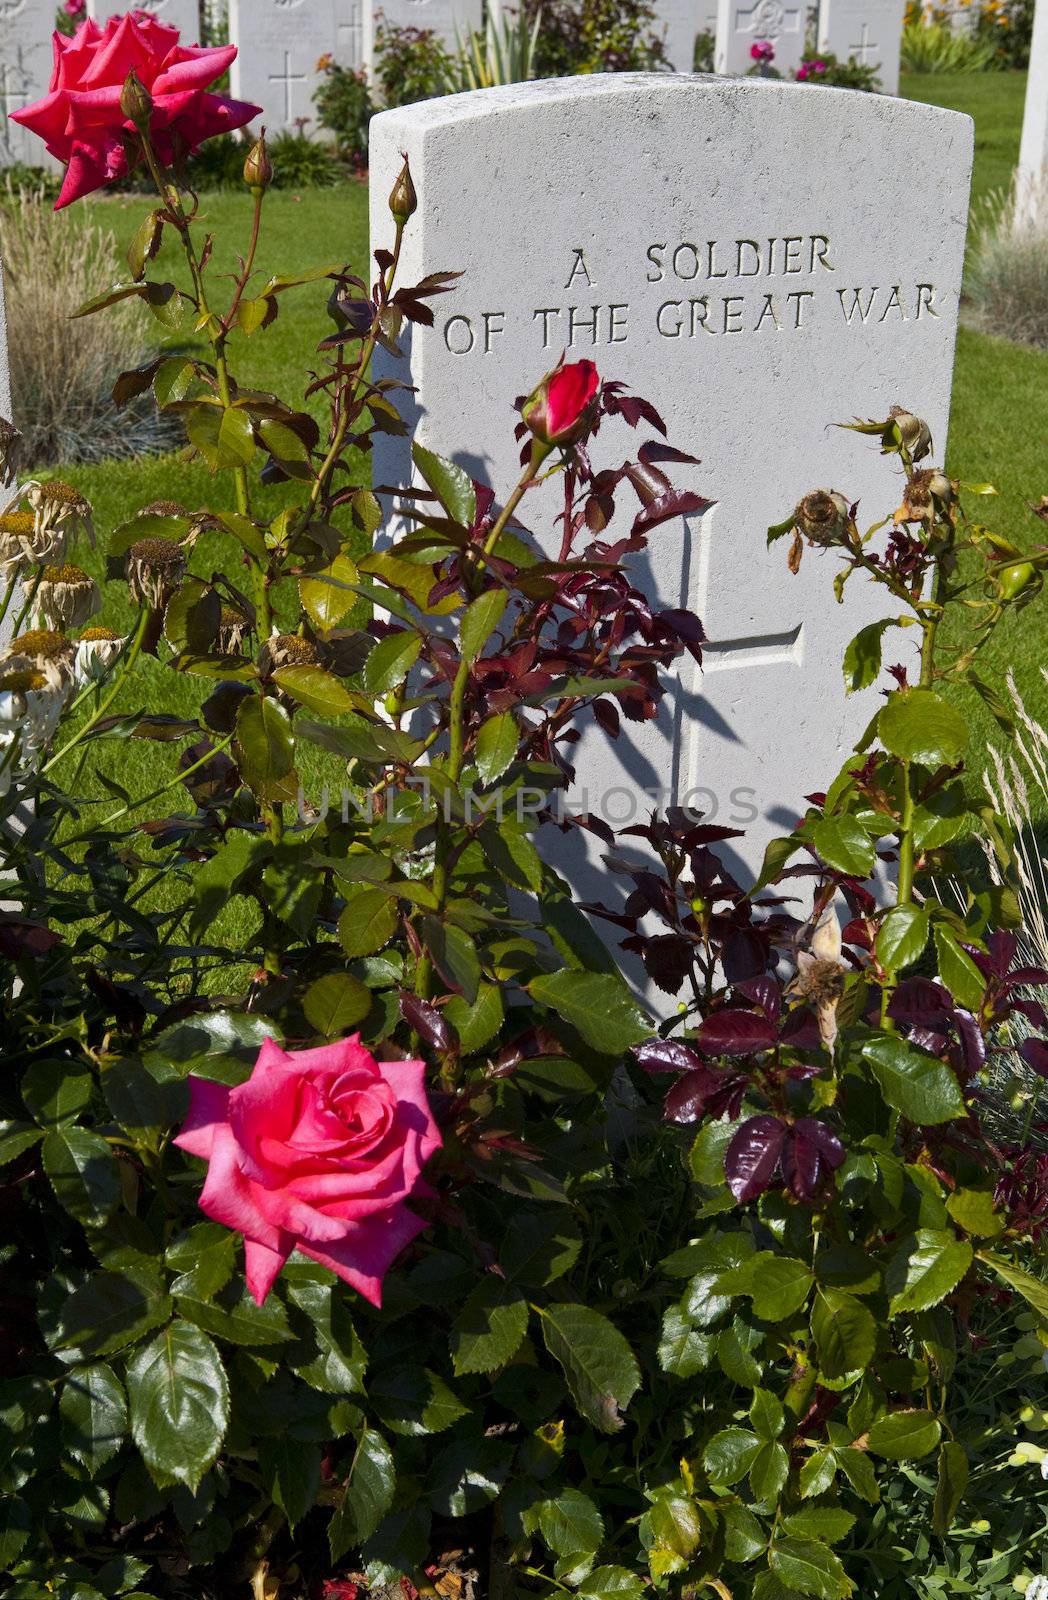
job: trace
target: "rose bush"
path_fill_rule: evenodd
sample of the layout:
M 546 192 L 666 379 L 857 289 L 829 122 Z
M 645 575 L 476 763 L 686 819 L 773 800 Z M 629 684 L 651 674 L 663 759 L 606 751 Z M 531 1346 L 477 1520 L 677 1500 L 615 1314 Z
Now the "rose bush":
M 382 511 L 359 471 L 376 430 L 404 426 L 369 363 L 455 283 L 451 272 L 403 286 L 398 262 L 417 199 L 405 168 L 370 285 L 339 263 L 296 281 L 254 272 L 270 160 L 262 143 L 248 156 L 252 238 L 227 282 L 221 245 L 197 246 L 193 202 L 153 148 L 148 98 L 134 80 L 136 153 L 157 173 L 159 202 L 130 249 L 131 276 L 79 309 L 86 316 L 121 298 L 206 337 L 115 379 L 121 400 L 150 391 L 185 424 L 187 444 L 232 491 L 210 507 L 151 501 L 102 531 L 112 591 L 132 600 L 131 631 L 77 630 L 80 600 L 44 571 L 91 530 L 91 510 L 69 485 L 23 483 L 0 520 L 0 553 L 15 638 L 0 664 L 5 1080 L 0 1089 L 0 1593 L 4 1600 L 311 1600 L 360 1594 L 527 1600 L 753 1595 L 753 1600 L 1011 1596 L 1042 1567 L 1048 1484 L 1039 1471 L 1048 1300 L 1043 1274 L 1045 973 L 1019 962 L 1010 832 L 964 772 L 971 734 L 956 697 L 974 691 L 1007 727 L 1008 711 L 976 665 L 999 623 L 1038 598 L 1048 550 L 1020 551 L 968 515 L 969 495 L 935 467 L 927 426 L 903 408 L 861 426 L 885 455 L 886 518 L 861 530 L 847 487 L 811 490 L 770 534 L 794 571 L 812 546 L 880 585 L 887 611 L 847 648 L 846 690 L 875 692 L 862 746 L 802 806 L 750 885 L 724 859 L 733 831 L 676 808 L 606 844 L 624 902 L 583 908 L 547 860 L 518 798 L 563 829 L 603 826 L 571 810 L 577 720 L 588 715 L 613 739 L 656 712 L 685 654 L 702 660 L 702 624 L 684 610 L 654 611 L 627 564 L 667 520 L 708 506 L 672 486 L 673 448 L 656 409 L 586 363 L 559 364 L 519 405 L 522 475 L 503 496 L 416 443 L 417 488 L 400 503 L 407 531 L 374 548 Z M 237 384 L 234 353 L 313 283 L 331 315 L 310 382 L 328 417 Z M 154 784 L 144 795 L 117 786 L 107 758 L 125 740 L 147 741 Z M 518 517 L 555 472 L 562 512 L 537 549 Z M 142 709 L 160 670 L 203 688 L 181 716 Z M 351 787 L 344 810 L 297 802 L 305 765 Z M 667 1000 L 661 1023 L 638 1004 L 616 965 L 621 946 Z M 597 465 L 609 417 L 642 434 L 633 462 Z M 993 1064 L 1009 1063 L 1023 1089 L 1017 1110 L 993 1100 Z M 184 249 L 187 276 L 170 282 L 154 263 L 166 233 Z M 40 594 L 69 612 L 48 630 L 26 626 Z M 993 878 L 973 867 L 973 843 L 994 855 Z M 105 803 L 84 802 L 92 765 Z M 6 478 L 18 439 L 1 429 Z
M 209 1216 L 244 1235 L 246 1284 L 260 1306 L 293 1248 L 328 1267 L 376 1306 L 381 1305 L 381 1282 L 392 1261 L 426 1225 L 405 1201 L 432 1193 L 421 1179 L 422 1168 L 442 1142 L 427 1101 L 423 1061 L 377 1062 L 355 1036 L 335 1044 L 289 1054 L 269 1039 L 263 1045 L 249 1080 L 233 1088 L 191 1075 L 189 1118 L 174 1143 L 210 1164 L 199 1207 Z

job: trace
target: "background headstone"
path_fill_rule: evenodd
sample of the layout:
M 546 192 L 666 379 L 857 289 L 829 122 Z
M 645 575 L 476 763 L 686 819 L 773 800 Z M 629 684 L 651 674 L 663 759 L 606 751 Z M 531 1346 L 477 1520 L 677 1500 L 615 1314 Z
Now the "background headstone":
M 572 757 L 589 806 L 617 826 L 673 799 L 749 829 L 745 859 L 757 859 L 768 837 L 792 826 L 809 791 L 830 781 L 875 707 L 872 692 L 845 699 L 840 656 L 856 630 L 884 610 L 871 587 L 854 578 L 840 607 L 831 596 L 835 561 L 809 549 L 797 578 L 788 575 L 784 545 L 766 549 L 766 531 L 814 487 L 840 488 L 869 522 L 897 503 L 897 474 L 867 439 L 828 426 L 903 404 L 928 418 L 940 460 L 945 446 L 972 159 L 971 119 L 922 104 L 766 81 L 659 75 L 608 75 L 498 88 L 384 113 L 371 122 L 372 246 L 388 246 L 392 233 L 386 199 L 406 151 L 421 207 L 406 229 L 400 282 L 407 284 L 434 270 L 465 270 L 459 286 L 437 304 L 433 329 L 412 327 L 404 363 L 383 356 L 379 371 L 416 385 L 414 424 L 420 443 L 453 457 L 505 499 L 519 472 L 513 401 L 559 359 L 584 357 L 658 406 L 673 444 L 702 458 L 700 468 L 671 469 L 675 482 L 717 500 L 705 517 L 663 525 L 638 576 L 660 605 L 693 607 L 711 639 L 702 673 L 686 660 L 659 724 L 628 724 L 615 745 L 590 727 Z M 616 892 L 576 839 L 569 857 L 558 833 L 546 845 L 584 899 Z M 410 483 L 410 439 L 378 437 L 375 482 Z M 619 464 L 651 433 L 617 421 L 601 429 L 595 464 Z M 525 500 L 523 520 L 555 539 L 556 492 L 547 488 Z
M 700 18 L 702 7 L 698 0 L 655 0 L 655 16 L 654 31 L 663 38 L 667 62 L 678 73 L 690 73 L 694 69 L 695 38 L 705 25 Z
M 805 43 L 807 0 L 718 0 L 716 28 L 715 69 L 719 74 L 746 75 L 755 64 L 750 52 L 755 41 L 769 40 L 775 47 L 774 68 L 782 78 L 789 78 L 802 59 Z
M 38 137 L 8 119 L 10 113 L 34 101 L 46 93 L 50 84 L 53 62 L 52 36 L 54 31 L 55 5 L 52 0 L 0 0 L 0 167 L 22 162 L 33 165 L 48 164 L 49 159 Z
M 340 42 L 348 37 L 340 33 L 339 24 L 349 22 L 351 0 L 230 0 L 230 41 L 238 46 L 238 54 L 231 67 L 231 95 L 262 106 L 262 121 L 270 134 L 293 129 L 297 118 L 310 119 L 305 131 L 312 136 L 318 133 L 317 110 L 312 97 L 319 80 L 317 62 L 324 54 L 339 57 Z
M 484 20 L 483 0 L 361 0 L 366 9 L 364 20 L 364 63 L 371 69 L 374 57 L 374 38 L 380 22 L 389 27 L 413 27 L 432 31 L 450 50 L 455 50 L 457 38 L 465 43 L 472 32 L 481 28 Z M 515 21 L 515 12 L 509 7 L 492 7 L 496 12 L 505 15 L 511 26 Z
M 1048 226 L 1048 0 L 1036 0 L 1016 186 L 1016 215 L 1020 225 L 1035 224 Z
M 199 43 L 201 33 L 198 0 L 150 0 L 146 8 L 162 22 L 179 29 L 182 42 L 189 45 Z M 119 0 L 88 0 L 88 13 L 103 25 L 109 16 L 131 8 Z M 56 6 L 52 6 L 52 16 Z
M 818 45 L 820 50 L 831 52 L 842 61 L 852 60 L 861 65 L 874 67 L 878 73 L 882 92 L 891 95 L 898 94 L 902 26 L 905 0 L 822 0 L 819 8 Z

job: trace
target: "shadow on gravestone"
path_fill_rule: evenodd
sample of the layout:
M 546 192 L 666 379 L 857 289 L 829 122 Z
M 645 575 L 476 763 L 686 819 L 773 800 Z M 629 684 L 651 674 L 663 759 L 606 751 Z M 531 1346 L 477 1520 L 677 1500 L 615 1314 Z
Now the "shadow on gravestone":
M 433 329 L 415 328 L 404 364 L 383 355 L 379 371 L 415 384 L 418 440 L 484 476 L 503 500 L 519 474 L 512 404 L 567 350 L 652 401 L 665 418 L 671 443 L 701 458 L 701 467 L 674 469 L 674 480 L 717 501 L 711 512 L 658 529 L 637 579 L 662 606 L 687 604 L 701 616 L 711 643 L 703 672 L 684 664 L 658 725 L 627 725 L 614 745 L 591 725 L 576 748 L 577 786 L 568 799 L 618 825 L 643 819 L 654 804 L 689 803 L 719 823 L 749 827 L 733 865 L 752 869 L 769 837 L 786 830 L 803 810 L 803 795 L 830 782 L 876 706 L 876 690 L 845 699 L 840 658 L 853 633 L 885 609 L 868 584 L 849 583 L 843 607 L 832 600 L 833 560 L 809 550 L 798 577 L 789 576 L 781 546 L 766 550 L 766 531 L 814 487 L 836 487 L 858 502 L 861 526 L 898 504 L 896 472 L 865 439 L 830 426 L 903 404 L 929 419 L 940 460 L 945 446 L 972 157 L 972 121 L 963 115 L 885 97 L 757 80 L 659 75 L 612 75 L 507 86 L 383 113 L 371 122 L 372 241 L 382 246 L 392 237 L 386 198 L 407 152 L 420 202 L 403 242 L 402 284 L 436 270 L 465 270 L 456 291 L 442 299 Z M 583 899 L 608 899 L 617 887 L 601 865 L 602 844 L 544 829 L 538 845 Z M 377 440 L 374 482 L 393 486 L 411 482 L 410 439 Z M 618 465 L 645 436 L 615 421 L 598 435 L 595 465 Z M 524 501 L 527 524 L 551 542 L 557 498 L 546 488 Z M 385 538 L 396 536 L 398 523 L 387 496 Z

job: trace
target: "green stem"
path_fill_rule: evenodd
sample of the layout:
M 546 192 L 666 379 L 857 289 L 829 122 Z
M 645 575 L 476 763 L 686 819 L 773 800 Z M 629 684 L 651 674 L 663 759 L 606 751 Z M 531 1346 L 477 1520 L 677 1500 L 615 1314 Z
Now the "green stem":
M 902 808 L 899 835 L 899 867 L 897 905 L 910 905 L 913 899 L 914 855 L 913 820 L 914 802 L 910 761 L 904 761 L 903 765 L 903 787 Z

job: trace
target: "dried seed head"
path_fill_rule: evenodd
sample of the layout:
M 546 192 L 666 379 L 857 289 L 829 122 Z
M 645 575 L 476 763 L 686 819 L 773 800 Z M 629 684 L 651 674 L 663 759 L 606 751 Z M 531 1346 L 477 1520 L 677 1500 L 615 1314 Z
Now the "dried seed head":
M 58 629 L 81 626 L 101 609 L 101 596 L 98 583 L 78 566 L 65 564 L 45 566 L 35 594 L 35 605 L 39 620 L 51 627 Z
M 899 523 L 913 521 L 929 521 L 933 519 L 937 508 L 947 508 L 955 499 L 955 486 L 940 469 L 922 469 L 912 474 L 907 483 L 903 502 L 895 514 L 895 521 Z
M 850 506 L 844 496 L 836 491 L 819 489 L 809 493 L 797 506 L 794 513 L 796 526 L 812 544 L 827 544 L 847 533 L 851 526 Z
M 314 641 L 297 634 L 279 634 L 265 641 L 260 652 L 259 667 L 263 676 L 269 676 L 287 665 L 322 665 L 322 653 Z
M 80 634 L 77 641 L 77 645 L 99 642 L 122 642 L 117 634 L 110 628 L 100 625 L 96 625 L 83 630 Z
M 37 668 L 18 668 L 0 675 L 0 694 L 18 694 L 23 695 L 28 692 L 39 691 L 47 688 L 47 680 L 43 672 Z
M 183 517 L 189 515 L 187 509 L 179 503 L 174 501 L 160 499 L 143 507 L 135 514 L 140 517 L 151 516 L 172 516 Z
M 75 487 L 59 479 L 45 482 L 32 482 L 26 486 L 26 495 L 36 515 L 37 536 L 62 529 L 72 536 L 82 531 L 94 547 L 95 537 L 90 503 Z M 38 555 L 37 560 L 49 559 L 44 555 Z
M 12 483 L 17 464 L 22 436 L 18 429 L 7 419 L 0 417 L 0 483 L 7 484 Z
M 242 613 L 231 607 L 226 607 L 221 611 L 217 643 L 218 650 L 224 654 L 239 654 L 249 627 L 247 620 Z
M 26 657 L 40 662 L 47 661 L 58 663 L 68 661 L 74 649 L 73 642 L 60 631 L 47 629 L 32 629 L 16 637 L 9 646 L 5 658 Z
M 136 603 L 157 611 L 162 610 L 181 583 L 186 571 L 186 552 L 179 544 L 160 538 L 146 538 L 133 544 L 128 551 L 126 572 L 130 597 Z

